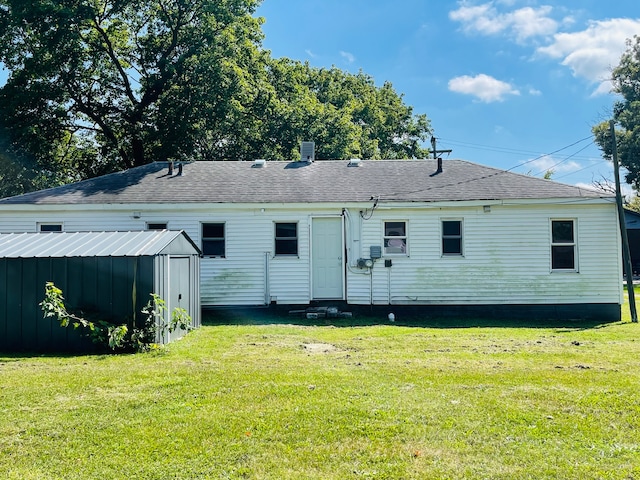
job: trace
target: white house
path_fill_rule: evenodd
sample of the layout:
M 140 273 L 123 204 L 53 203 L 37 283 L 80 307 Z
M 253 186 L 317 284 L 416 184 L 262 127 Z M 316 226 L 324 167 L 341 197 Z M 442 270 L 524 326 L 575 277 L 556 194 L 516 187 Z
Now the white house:
M 298 305 L 328 300 L 357 305 L 429 305 L 449 308 L 473 306 L 547 317 L 619 319 L 622 301 L 621 258 L 615 199 L 606 194 L 457 160 L 308 161 L 196 162 L 174 167 L 163 161 L 69 185 L 0 200 L 0 232 L 139 230 L 144 229 L 184 230 L 202 250 L 200 300 L 203 306 L 287 304 Z

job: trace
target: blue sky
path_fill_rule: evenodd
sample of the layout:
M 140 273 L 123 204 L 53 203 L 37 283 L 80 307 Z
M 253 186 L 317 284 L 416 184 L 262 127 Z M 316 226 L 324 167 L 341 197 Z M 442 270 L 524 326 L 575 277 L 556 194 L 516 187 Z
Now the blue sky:
M 615 97 L 610 93 L 610 72 L 618 63 L 627 38 L 640 33 L 640 1 L 636 0 L 465 0 L 461 1 L 435 0 L 264 0 L 256 14 L 265 18 L 263 46 L 271 51 L 273 57 L 287 57 L 307 62 L 318 67 L 334 66 L 353 72 L 362 71 L 372 76 L 378 85 L 389 80 L 415 113 L 425 113 L 431 121 L 439 148 L 454 150 L 449 157 L 540 176 L 549 168 L 556 170 L 552 178 L 563 183 L 589 185 L 595 180 L 613 177 L 611 166 L 590 139 L 592 126 L 610 118 Z

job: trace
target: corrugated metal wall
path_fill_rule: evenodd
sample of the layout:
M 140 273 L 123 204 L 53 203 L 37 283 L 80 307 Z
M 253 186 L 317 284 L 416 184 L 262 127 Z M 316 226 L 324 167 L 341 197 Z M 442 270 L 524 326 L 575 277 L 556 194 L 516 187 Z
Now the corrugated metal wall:
M 72 328 L 61 328 L 56 320 L 44 318 L 39 304 L 44 298 L 46 281 L 53 281 L 63 292 L 68 310 L 75 312 L 82 310 L 84 315 L 97 314 L 101 319 L 110 320 L 120 323 L 141 320 L 140 312 L 149 299 L 154 289 L 154 258 L 150 256 L 134 257 L 83 257 L 61 258 L 0 258 L 0 351 L 32 351 L 43 352 L 84 351 L 92 347 L 89 341 Z

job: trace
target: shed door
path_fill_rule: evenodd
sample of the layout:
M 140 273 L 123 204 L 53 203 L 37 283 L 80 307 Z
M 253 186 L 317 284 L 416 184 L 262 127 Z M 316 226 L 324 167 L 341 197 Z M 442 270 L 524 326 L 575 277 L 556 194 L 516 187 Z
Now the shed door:
M 344 275 L 342 217 L 330 217 L 328 218 L 313 218 L 312 223 L 312 269 L 313 299 L 343 299 L 343 279 Z
M 174 308 L 179 307 L 184 308 L 189 315 L 193 316 L 193 312 L 191 312 L 190 269 L 190 259 L 187 257 L 170 257 L 170 294 L 169 315 L 173 312 Z M 172 340 L 183 336 L 185 331 L 177 330 L 169 335 Z

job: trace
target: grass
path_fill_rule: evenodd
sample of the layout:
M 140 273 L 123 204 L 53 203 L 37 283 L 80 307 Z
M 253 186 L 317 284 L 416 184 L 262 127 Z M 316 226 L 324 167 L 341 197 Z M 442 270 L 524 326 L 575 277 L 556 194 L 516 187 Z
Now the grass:
M 640 326 L 626 321 L 596 326 L 484 327 L 415 327 L 399 324 L 346 327 L 280 324 L 272 317 L 261 323 L 229 313 L 158 352 L 134 355 L 52 356 L 0 356 L 0 479 L 330 479 L 523 478 L 640 479 Z

